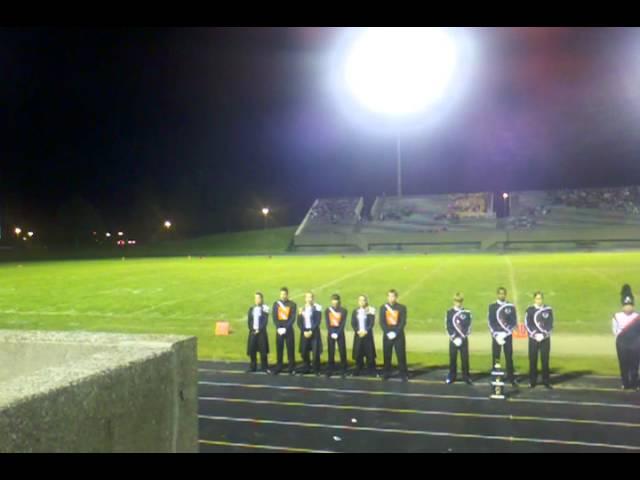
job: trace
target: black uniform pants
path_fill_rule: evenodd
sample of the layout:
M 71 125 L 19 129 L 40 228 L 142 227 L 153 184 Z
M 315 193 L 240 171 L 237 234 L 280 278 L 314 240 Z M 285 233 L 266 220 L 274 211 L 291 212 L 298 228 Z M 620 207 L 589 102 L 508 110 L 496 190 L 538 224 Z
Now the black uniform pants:
M 364 369 L 365 358 L 366 356 L 367 364 L 367 368 L 372 371 L 375 371 L 376 367 L 375 360 L 375 349 L 372 334 L 370 331 L 364 338 L 357 338 L 354 342 L 354 350 L 358 350 L 355 357 L 356 364 L 356 368 L 358 371 Z
M 542 369 L 542 380 L 544 384 L 548 384 L 550 380 L 550 369 L 549 365 L 550 353 L 550 336 L 539 342 L 533 339 L 529 338 L 529 377 L 531 385 L 536 385 L 538 376 L 538 356 L 540 356 Z
M 640 354 L 637 352 L 630 346 L 623 345 L 620 341 L 616 340 L 616 347 L 619 363 L 622 383 L 625 388 L 633 388 L 638 387 L 638 372 L 640 365 Z
M 392 363 L 392 356 L 393 350 L 395 350 L 398 363 L 399 372 L 403 375 L 408 375 L 406 356 L 406 345 L 404 332 L 399 332 L 393 340 L 388 339 L 386 332 L 383 336 L 383 345 L 384 367 L 385 374 L 390 374 Z
M 305 371 L 310 370 L 312 361 L 313 363 L 313 369 L 316 373 L 320 371 L 320 365 L 321 361 L 320 357 L 321 353 L 320 348 L 320 338 L 314 336 L 321 333 L 318 331 L 313 333 L 312 337 L 307 339 L 303 337 L 301 343 L 302 357 Z
M 266 333 L 262 332 L 257 335 L 250 333 L 249 342 L 250 370 L 255 370 L 257 367 L 257 354 L 260 353 L 261 369 L 264 370 L 268 369 L 268 360 L 266 337 L 264 339 L 263 336 L 266 336 Z
M 336 343 L 338 346 L 340 361 L 341 368 L 344 372 L 347 368 L 347 359 L 346 342 L 344 333 L 341 333 L 335 341 L 329 333 L 327 341 L 328 343 L 328 369 L 333 370 L 335 366 L 335 357 Z
M 492 337 L 492 355 L 493 361 L 491 368 L 493 369 L 495 363 L 500 361 L 501 355 L 501 351 L 504 350 L 505 359 L 506 365 L 506 379 L 509 381 L 513 381 L 514 377 L 513 348 L 513 340 L 512 335 L 508 335 L 505 339 L 504 345 L 500 346 L 494 337 Z
M 284 335 L 280 335 L 276 334 L 277 367 L 277 370 L 281 370 L 283 363 L 283 357 L 285 345 L 286 347 L 289 365 L 289 371 L 293 371 L 295 368 L 295 344 L 294 331 L 290 327 Z
M 458 352 L 460 353 L 463 378 L 469 378 L 469 351 L 468 349 L 469 343 L 466 337 L 459 348 L 453 342 L 449 341 L 449 356 L 450 360 L 449 377 L 448 377 L 451 381 L 455 381 L 457 374 L 457 362 Z

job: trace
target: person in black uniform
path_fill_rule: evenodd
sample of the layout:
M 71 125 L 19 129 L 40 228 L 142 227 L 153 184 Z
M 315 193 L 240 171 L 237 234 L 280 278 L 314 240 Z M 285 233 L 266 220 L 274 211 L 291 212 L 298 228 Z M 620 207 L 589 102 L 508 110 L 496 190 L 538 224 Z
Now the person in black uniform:
M 535 388 L 537 384 L 538 374 L 538 356 L 540 356 L 542 367 L 542 375 L 543 385 L 548 389 L 552 389 L 550 382 L 550 369 L 549 365 L 550 353 L 550 337 L 553 326 L 553 311 L 551 307 L 544 304 L 544 300 L 543 293 L 539 291 L 534 294 L 534 304 L 527 309 L 526 314 L 525 324 L 529 337 L 529 344 L 530 388 Z
M 295 375 L 295 351 L 294 326 L 297 310 L 297 305 L 288 299 L 289 292 L 287 287 L 280 288 L 280 300 L 274 303 L 273 308 L 273 319 L 276 329 L 277 366 L 273 373 L 277 375 L 282 371 L 282 367 L 284 348 L 286 346 L 289 364 L 289 374 Z
M 354 331 L 353 358 L 356 363 L 356 367 L 353 376 L 359 376 L 364 366 L 364 361 L 366 357 L 367 367 L 370 373 L 376 373 L 375 356 L 375 345 L 373 331 L 375 323 L 375 308 L 369 305 L 367 296 L 361 294 L 358 298 L 358 308 L 352 312 L 351 324 Z
M 630 286 L 626 284 L 622 288 L 621 295 L 622 311 L 615 314 L 612 320 L 613 333 L 616 337 L 616 347 L 619 363 L 622 382 L 622 388 L 626 390 L 639 388 L 638 375 L 638 371 L 640 364 L 640 315 L 635 311 L 634 304 L 634 297 Z
M 333 373 L 335 366 L 335 355 L 336 345 L 337 343 L 340 357 L 341 374 L 343 378 L 346 374 L 347 366 L 347 359 L 346 342 L 344 330 L 347 319 L 347 313 L 346 309 L 342 307 L 341 302 L 340 295 L 334 293 L 331 297 L 331 306 L 325 310 L 325 319 L 328 332 L 327 340 L 328 344 L 328 366 L 326 376 L 330 377 Z
M 471 332 L 472 315 L 470 311 L 463 308 L 464 299 L 462 293 L 455 293 L 453 300 L 453 307 L 446 312 L 445 319 L 445 326 L 449 339 L 449 344 L 450 362 L 449 373 L 445 381 L 446 384 L 451 384 L 456 381 L 457 373 L 457 357 L 459 351 L 461 359 L 463 378 L 464 382 L 471 385 L 472 381 L 470 376 L 469 357 L 469 336 Z
M 516 307 L 507 300 L 507 289 L 500 286 L 497 290 L 497 301 L 489 306 L 488 317 L 488 324 L 492 337 L 492 363 L 491 368 L 493 369 L 495 363 L 499 363 L 501 356 L 501 350 L 504 349 L 506 365 L 506 380 L 514 386 L 517 385 L 514 374 L 513 351 L 513 339 L 512 334 L 517 325 L 517 320 Z
M 395 348 L 401 380 L 408 381 L 408 374 L 406 356 L 406 343 L 404 330 L 407 322 L 407 310 L 405 306 L 397 303 L 398 298 L 398 294 L 396 290 L 392 289 L 387 293 L 387 303 L 380 308 L 380 322 L 383 332 L 384 380 L 390 378 L 391 374 L 392 353 Z
M 260 292 L 256 292 L 254 298 L 254 306 L 250 307 L 248 311 L 248 328 L 249 332 L 247 348 L 247 354 L 250 358 L 250 366 L 248 372 L 255 372 L 257 369 L 257 353 L 260 352 L 261 367 L 261 371 L 269 374 L 268 365 L 268 359 L 269 347 L 267 330 L 269 311 L 269 307 L 264 304 L 263 294 Z
M 322 319 L 322 307 L 314 302 L 314 294 L 308 291 L 305 295 L 305 302 L 298 314 L 298 326 L 301 332 L 300 341 L 300 353 L 302 357 L 304 365 L 302 373 L 307 374 L 311 372 L 311 364 L 310 355 L 313 354 L 313 372 L 318 376 L 320 372 L 320 356 L 322 352 L 322 343 L 320 327 Z

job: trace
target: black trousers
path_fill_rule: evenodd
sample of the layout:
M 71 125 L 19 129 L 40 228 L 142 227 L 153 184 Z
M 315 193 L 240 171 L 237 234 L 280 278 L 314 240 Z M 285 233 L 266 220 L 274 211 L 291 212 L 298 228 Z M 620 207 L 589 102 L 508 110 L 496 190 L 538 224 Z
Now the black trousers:
M 358 371 L 364 369 L 365 359 L 366 358 L 367 368 L 372 371 L 375 371 L 376 367 L 375 360 L 375 348 L 372 334 L 370 331 L 365 337 L 359 338 L 355 333 L 354 344 L 354 355 L 356 364 L 356 368 Z
M 321 351 L 319 337 L 315 337 L 315 335 L 319 335 L 319 331 L 314 333 L 312 337 L 308 339 L 303 337 L 301 341 L 301 353 L 305 370 L 309 370 L 311 367 L 311 363 L 313 363 L 313 369 L 316 373 L 320 371 Z
M 449 341 L 449 356 L 450 360 L 449 377 L 448 377 L 451 381 L 455 381 L 457 374 L 457 362 L 458 352 L 460 353 L 463 378 L 469 378 L 469 369 L 470 371 L 469 363 L 468 338 L 465 338 L 459 348 L 453 342 Z
M 336 343 L 338 346 L 339 353 L 340 359 L 340 365 L 342 370 L 345 371 L 347 368 L 347 359 L 346 342 L 344 333 L 338 335 L 338 339 L 334 340 L 329 333 L 327 341 L 328 343 L 328 366 L 329 370 L 333 370 L 335 366 L 335 357 Z
M 514 377 L 513 348 L 513 339 L 511 334 L 505 338 L 505 342 L 503 346 L 499 345 L 494 337 L 492 337 L 492 354 L 493 362 L 491 366 L 492 370 L 495 364 L 495 363 L 500 361 L 501 355 L 501 351 L 504 350 L 505 359 L 506 365 L 506 379 L 509 381 L 513 381 Z
M 550 382 L 550 369 L 549 365 L 550 353 L 550 337 L 548 337 L 540 342 L 533 339 L 529 338 L 529 375 L 530 383 L 533 385 L 537 384 L 538 374 L 538 356 L 540 356 L 542 369 L 542 380 L 545 385 Z
M 282 369 L 284 349 L 286 347 L 289 365 L 289 371 L 293 371 L 295 368 L 295 340 L 293 328 L 289 328 L 284 335 L 280 335 L 276 334 L 277 367 L 277 371 Z
M 257 335 L 250 333 L 248 343 L 248 351 L 250 359 L 250 369 L 254 371 L 257 367 L 257 354 L 260 353 L 261 369 L 266 371 L 268 367 L 268 349 L 266 340 L 266 332 L 262 332 Z
M 638 372 L 640 365 L 640 353 L 630 346 L 625 345 L 620 342 L 619 337 L 616 341 L 616 347 L 619 363 L 622 383 L 625 388 L 634 388 L 638 386 Z
M 385 333 L 383 336 L 383 346 L 384 366 L 384 370 L 387 375 L 391 372 L 392 362 L 392 356 L 393 350 L 395 350 L 398 363 L 399 372 L 403 375 L 408 375 L 406 356 L 406 344 L 404 332 L 399 332 L 396 337 L 392 340 L 389 339 Z

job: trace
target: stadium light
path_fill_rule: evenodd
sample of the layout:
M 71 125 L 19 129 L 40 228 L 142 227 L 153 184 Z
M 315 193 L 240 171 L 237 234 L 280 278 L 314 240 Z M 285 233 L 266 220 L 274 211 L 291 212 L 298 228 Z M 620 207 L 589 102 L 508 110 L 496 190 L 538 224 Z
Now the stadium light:
M 30 238 L 34 236 L 34 232 L 32 231 L 28 231 L 27 234 L 29 238 L 30 236 Z
M 15 236 L 19 236 L 21 234 L 22 230 L 20 227 L 15 227 L 14 232 L 17 235 Z
M 169 229 L 173 226 L 172 225 L 171 221 L 167 220 L 163 223 L 165 229 Z
M 268 219 L 269 212 L 270 214 L 270 209 L 267 207 L 263 207 L 261 211 L 263 215 L 264 219 L 264 228 L 266 231 Z
M 117 235 L 121 237 L 124 236 L 124 232 L 120 231 L 116 233 L 118 234 Z
M 505 192 L 505 193 L 502 194 L 502 198 L 505 200 L 509 198 L 509 194 Z
M 111 233 L 108 232 L 104 235 L 108 238 L 111 237 Z
M 427 111 L 434 112 L 437 105 L 442 104 L 445 98 L 450 98 L 453 85 L 459 81 L 459 67 L 470 62 L 463 62 L 463 51 L 467 50 L 466 41 L 451 29 L 430 27 L 371 27 L 357 30 L 340 63 L 338 79 L 357 104 L 372 114 L 391 121 L 396 134 L 397 194 L 402 196 L 402 157 L 400 135 L 400 124 L 410 122 L 418 123 L 418 116 L 425 117 Z

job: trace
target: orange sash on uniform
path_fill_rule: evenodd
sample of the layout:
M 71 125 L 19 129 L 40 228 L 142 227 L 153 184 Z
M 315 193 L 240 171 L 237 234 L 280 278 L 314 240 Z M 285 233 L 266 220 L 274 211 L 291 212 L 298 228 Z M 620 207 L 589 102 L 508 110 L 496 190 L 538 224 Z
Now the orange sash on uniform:
M 386 322 L 388 326 L 395 326 L 399 323 L 398 322 L 399 311 L 386 308 L 385 317 Z
M 284 321 L 288 320 L 290 312 L 290 307 L 283 307 L 279 305 L 278 306 L 277 312 L 278 316 L 278 320 L 283 321 Z
M 329 322 L 331 327 L 339 327 L 341 322 L 341 313 L 339 312 L 333 312 L 330 308 L 329 313 Z

